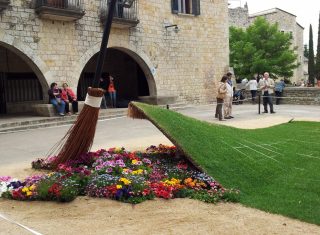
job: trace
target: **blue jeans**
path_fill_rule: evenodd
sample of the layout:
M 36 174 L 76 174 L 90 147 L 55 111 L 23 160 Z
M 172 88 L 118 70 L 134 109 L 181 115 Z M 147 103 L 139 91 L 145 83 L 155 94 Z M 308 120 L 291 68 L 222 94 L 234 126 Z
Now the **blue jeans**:
M 64 113 L 65 107 L 65 103 L 62 99 L 59 104 L 56 99 L 50 99 L 50 103 L 54 106 L 59 114 L 62 113 Z
M 109 94 L 111 102 L 111 106 L 114 108 L 116 108 L 116 91 L 114 92 L 109 92 Z

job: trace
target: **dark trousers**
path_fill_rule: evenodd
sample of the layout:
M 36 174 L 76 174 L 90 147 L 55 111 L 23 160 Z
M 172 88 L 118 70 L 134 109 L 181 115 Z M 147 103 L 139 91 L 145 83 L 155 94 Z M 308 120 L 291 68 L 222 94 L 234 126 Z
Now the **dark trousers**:
M 78 111 L 78 101 L 72 101 L 72 109 L 73 113 L 77 113 Z M 65 108 L 65 112 L 68 113 L 70 112 L 69 103 L 68 101 L 68 103 L 66 102 Z
M 278 91 L 275 91 L 276 99 L 276 105 L 279 105 L 280 103 L 281 98 L 282 96 L 282 92 Z
M 223 116 L 222 115 L 222 109 L 224 101 L 223 99 L 217 98 L 217 103 L 215 117 L 218 118 L 220 119 L 218 120 L 222 120 Z
M 270 108 L 270 112 L 272 112 L 274 111 L 273 108 L 272 98 L 271 94 L 267 93 L 269 92 L 267 91 L 263 93 L 263 99 L 264 111 L 267 112 L 268 112 L 267 104 L 268 105 L 269 103 Z
M 252 98 L 252 102 L 255 102 L 256 94 L 257 94 L 257 90 L 250 90 Z

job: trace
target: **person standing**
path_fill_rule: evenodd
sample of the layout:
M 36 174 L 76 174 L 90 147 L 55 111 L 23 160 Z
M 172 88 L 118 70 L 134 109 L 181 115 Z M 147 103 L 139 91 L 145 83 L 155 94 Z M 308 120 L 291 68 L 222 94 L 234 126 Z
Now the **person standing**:
M 284 88 L 285 88 L 285 83 L 283 79 L 281 79 L 279 83 L 276 84 L 275 89 L 276 101 L 276 105 L 279 105 L 280 103 L 280 102 Z
M 100 78 L 99 88 L 100 88 L 104 91 L 104 95 L 102 96 L 101 105 L 100 104 L 101 109 L 105 109 L 107 108 L 106 101 L 106 97 L 105 97 L 107 86 L 107 82 L 105 78 L 103 77 Z
M 275 113 L 273 108 L 272 97 L 274 86 L 274 82 L 273 80 L 269 78 L 269 73 L 265 71 L 263 79 L 260 80 L 259 85 L 263 98 L 264 112 L 262 113 L 268 113 L 268 103 L 270 107 L 270 113 L 274 114 Z
M 226 95 L 227 90 L 226 83 L 228 79 L 228 76 L 224 75 L 218 85 L 217 96 L 217 103 L 215 117 L 219 119 L 219 121 L 224 121 L 223 118 L 222 112 L 222 108 L 224 101 L 224 99 Z
M 249 87 L 251 94 L 252 98 L 252 102 L 253 104 L 255 103 L 255 99 L 256 97 L 258 84 L 256 79 L 257 79 L 254 75 L 251 80 L 247 83 L 247 87 Z
M 61 97 L 62 99 L 65 103 L 65 110 L 68 115 L 70 115 L 71 114 L 69 108 L 69 103 L 73 104 L 72 105 L 72 110 L 75 115 L 78 111 L 78 103 L 77 98 L 75 94 L 71 88 L 70 87 L 69 88 L 67 83 L 63 83 L 61 91 Z
M 233 93 L 233 89 L 232 82 L 231 77 L 232 79 L 232 74 L 233 73 L 229 72 L 226 74 L 228 78 L 226 84 L 226 89 L 227 91 L 225 96 L 223 108 L 224 108 L 224 118 L 226 119 L 230 119 L 234 117 L 232 115 L 231 117 L 232 111 Z
M 50 88 L 48 91 L 49 99 L 49 103 L 53 105 L 56 109 L 57 111 L 60 116 L 65 116 L 64 112 L 65 108 L 65 102 L 61 99 L 61 95 L 59 89 L 57 85 L 57 83 L 53 82 L 55 83 L 51 83 Z
M 108 74 L 107 76 L 109 77 L 109 81 L 108 92 L 110 97 L 111 105 L 112 108 L 116 108 L 116 91 L 114 83 L 114 78 Z

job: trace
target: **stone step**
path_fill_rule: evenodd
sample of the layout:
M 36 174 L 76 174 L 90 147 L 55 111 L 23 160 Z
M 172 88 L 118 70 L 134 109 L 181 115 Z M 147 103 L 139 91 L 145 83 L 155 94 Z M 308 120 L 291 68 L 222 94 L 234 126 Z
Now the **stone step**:
M 28 120 L 13 122 L 4 123 L 0 125 L 0 133 L 4 133 L 24 130 L 41 128 L 53 126 L 57 126 L 66 125 L 74 123 L 77 117 L 77 115 L 71 115 L 73 116 L 56 117 L 46 118 L 34 120 Z M 103 120 L 121 116 L 125 116 L 127 113 L 127 109 L 111 109 L 109 110 L 100 110 L 99 115 L 99 120 Z
M 0 124 L 0 134 L 20 131 L 24 131 L 34 129 L 44 128 L 57 126 L 70 125 L 74 123 L 78 115 L 71 115 L 73 116 L 55 117 L 45 118 L 34 120 L 27 120 L 12 122 L 4 123 Z M 100 109 L 99 116 L 98 120 L 105 120 L 128 115 L 127 114 L 127 108 L 123 108 L 119 109 Z M 169 105 L 169 109 L 174 110 L 180 110 L 188 106 L 184 103 L 175 103 Z M 166 108 L 166 105 L 160 105 L 160 107 Z
M 51 127 L 59 126 L 70 125 L 74 123 L 75 121 L 75 119 L 69 118 L 71 119 L 67 119 L 63 120 L 61 119 L 57 121 L 44 122 L 40 123 L 36 123 L 24 125 L 20 125 L 3 128 L 0 128 L 0 134 L 9 133 L 13 132 L 24 131 L 34 129 L 44 128 Z M 105 120 L 120 117 L 122 117 L 126 114 L 122 113 L 118 113 L 120 114 L 99 115 L 98 121 L 99 120 Z

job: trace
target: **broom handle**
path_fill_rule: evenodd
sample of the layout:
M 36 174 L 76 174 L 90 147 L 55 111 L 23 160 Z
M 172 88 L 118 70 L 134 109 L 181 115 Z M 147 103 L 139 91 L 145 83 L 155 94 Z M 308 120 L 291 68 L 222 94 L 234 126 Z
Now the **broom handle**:
M 99 86 L 103 66 L 107 50 L 107 46 L 109 38 L 111 28 L 113 17 L 115 7 L 116 3 L 117 0 L 111 0 L 110 4 L 108 8 L 108 13 L 103 34 L 101 45 L 99 54 L 96 69 L 94 79 L 92 85 L 93 88 L 98 88 Z

